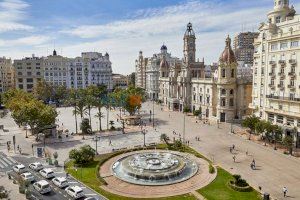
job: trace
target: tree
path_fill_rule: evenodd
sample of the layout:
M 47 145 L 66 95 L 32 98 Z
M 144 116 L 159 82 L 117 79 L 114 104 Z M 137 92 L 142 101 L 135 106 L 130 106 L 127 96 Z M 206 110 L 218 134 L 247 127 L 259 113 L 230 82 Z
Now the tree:
M 91 128 L 89 121 L 89 119 L 85 118 L 83 118 L 81 123 L 80 128 L 82 131 L 83 139 L 84 137 L 84 135 L 90 134 L 92 133 Z
M 292 155 L 294 143 L 294 140 L 292 136 L 288 135 L 289 136 L 285 136 L 283 140 L 283 143 L 284 145 L 287 149 L 291 155 Z
M 249 136 L 249 140 L 250 140 L 252 132 L 253 133 L 254 133 L 256 124 L 261 120 L 258 117 L 254 116 L 250 116 L 248 117 L 242 122 L 242 126 L 245 127 L 249 128 L 250 129 Z
M 85 165 L 86 164 L 94 160 L 94 158 L 96 154 L 95 150 L 88 145 L 81 146 L 79 150 L 75 149 L 72 149 L 69 153 L 69 158 L 74 160 L 75 164 Z
M 188 106 L 184 106 L 183 111 L 185 113 L 186 113 L 190 112 L 190 108 Z
M 99 122 L 99 130 L 102 131 L 102 126 L 101 119 L 104 118 L 104 115 L 101 111 L 101 107 L 99 112 L 99 108 L 98 111 L 98 113 L 94 116 L 98 118 Z
M 170 140 L 168 136 L 165 134 L 161 134 L 160 139 L 160 140 L 164 142 L 169 146 L 169 140 Z
M 43 81 L 38 81 L 35 87 L 34 88 L 34 96 L 38 99 L 43 101 L 44 102 L 48 102 L 50 100 L 54 93 L 54 89 L 51 85 L 46 82 L 47 81 L 41 80 Z

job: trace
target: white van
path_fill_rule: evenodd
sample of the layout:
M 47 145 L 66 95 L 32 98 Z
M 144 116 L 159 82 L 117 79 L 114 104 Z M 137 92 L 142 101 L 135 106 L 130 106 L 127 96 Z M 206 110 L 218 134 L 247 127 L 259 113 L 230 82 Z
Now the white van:
M 40 180 L 42 181 L 39 181 L 33 184 L 33 186 L 39 193 L 44 194 L 51 192 L 51 188 L 48 182 L 44 180 Z

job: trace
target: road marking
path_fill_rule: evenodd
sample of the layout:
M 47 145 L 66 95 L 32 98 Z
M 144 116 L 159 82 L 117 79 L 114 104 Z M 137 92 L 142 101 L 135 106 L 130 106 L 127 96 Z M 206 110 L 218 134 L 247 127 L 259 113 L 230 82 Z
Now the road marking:
M 9 165 L 5 162 L 3 162 L 5 161 L 0 159 L 0 162 L 6 167 Z M 3 166 L 3 168 L 4 168 L 4 167 Z
M 93 193 L 91 194 L 86 194 L 84 195 L 91 196 L 96 196 L 98 195 Z
M 53 172 L 57 174 L 65 173 L 66 172 L 60 171 L 58 172 Z
M 14 163 L 17 163 L 17 161 L 10 157 L 6 157 L 7 159 Z
M 12 165 L 14 163 L 12 162 L 5 157 L 2 157 L 2 159 L 8 163 L 10 165 Z

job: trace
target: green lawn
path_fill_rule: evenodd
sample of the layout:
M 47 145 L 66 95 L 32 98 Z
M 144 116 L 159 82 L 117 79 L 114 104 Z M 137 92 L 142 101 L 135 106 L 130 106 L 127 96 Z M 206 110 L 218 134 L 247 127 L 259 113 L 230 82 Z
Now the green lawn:
M 98 179 L 97 175 L 98 177 L 98 166 L 99 166 L 103 163 L 110 158 L 119 154 L 121 153 L 113 153 L 109 154 L 101 155 L 100 157 L 96 157 L 94 161 L 87 165 L 81 168 L 82 167 L 77 167 L 77 171 L 74 167 L 74 164 L 71 160 L 66 166 L 66 171 L 75 178 L 79 180 L 90 187 L 110 200 L 150 200 L 150 199 L 145 199 L 130 198 L 117 195 L 108 192 L 104 190 L 100 187 L 101 185 L 105 184 L 105 181 L 99 177 Z M 152 200 L 183 200 L 181 199 L 190 200 L 197 200 L 194 196 L 190 194 L 185 194 L 187 195 L 182 195 L 170 197 L 162 198 L 155 198 L 157 199 L 151 198 L 151 199 Z
M 261 199 L 257 191 L 247 192 L 238 192 L 234 190 L 233 190 L 228 186 L 227 185 L 228 182 L 233 179 L 232 175 L 228 172 L 221 168 L 217 168 L 218 174 L 216 178 L 212 183 L 207 186 L 197 191 L 209 200 L 259 200 Z

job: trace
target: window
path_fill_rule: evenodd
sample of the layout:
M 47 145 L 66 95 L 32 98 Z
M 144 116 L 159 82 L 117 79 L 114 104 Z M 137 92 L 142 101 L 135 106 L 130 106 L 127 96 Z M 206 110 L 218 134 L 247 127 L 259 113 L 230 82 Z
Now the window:
M 290 126 L 294 125 L 294 119 L 292 118 L 287 118 L 287 125 L 291 125 Z
M 230 95 L 233 95 L 234 94 L 234 90 L 232 88 L 230 91 Z
M 275 20 L 277 22 L 275 23 L 280 23 L 281 19 L 280 15 L 279 17 L 278 15 Z M 280 1 L 279 0 L 279 2 L 280 2 Z
M 222 69 L 222 76 L 221 74 L 222 78 L 224 78 L 226 77 L 226 73 L 225 69 Z
M 291 44 L 291 48 L 298 47 L 299 46 L 299 42 L 297 41 L 292 41 Z
M 210 97 L 207 97 L 207 104 L 211 103 L 210 102 Z
M 271 51 L 274 51 L 278 49 L 278 44 L 271 44 Z
M 281 50 L 289 48 L 288 47 L 288 46 L 287 42 L 282 43 L 280 44 L 280 48 Z
M 27 72 L 27 76 L 31 76 L 33 74 L 31 72 Z
M 271 79 L 271 85 L 274 85 L 274 79 Z
M 268 114 L 268 121 L 270 122 L 274 122 L 274 114 Z
M 230 98 L 230 106 L 234 106 L 234 99 L 232 98 Z
M 277 117 L 277 121 L 275 122 L 280 123 L 282 124 L 283 122 L 283 116 L 279 115 Z
M 224 89 L 222 89 L 221 92 L 222 95 L 226 95 L 226 90 Z
M 202 103 L 202 94 L 200 97 L 200 103 Z
M 23 84 L 20 84 L 18 85 L 19 89 L 23 89 Z
M 221 103 L 220 103 L 222 107 L 225 107 L 226 106 L 226 102 L 225 98 L 221 98 Z
M 294 86 L 294 79 L 291 79 L 290 81 L 290 85 L 293 86 Z
M 235 74 L 235 70 L 233 68 L 231 71 L 231 77 L 234 78 L 235 77 L 234 72 Z
M 27 83 L 32 83 L 33 81 L 33 79 L 31 78 L 27 78 Z

